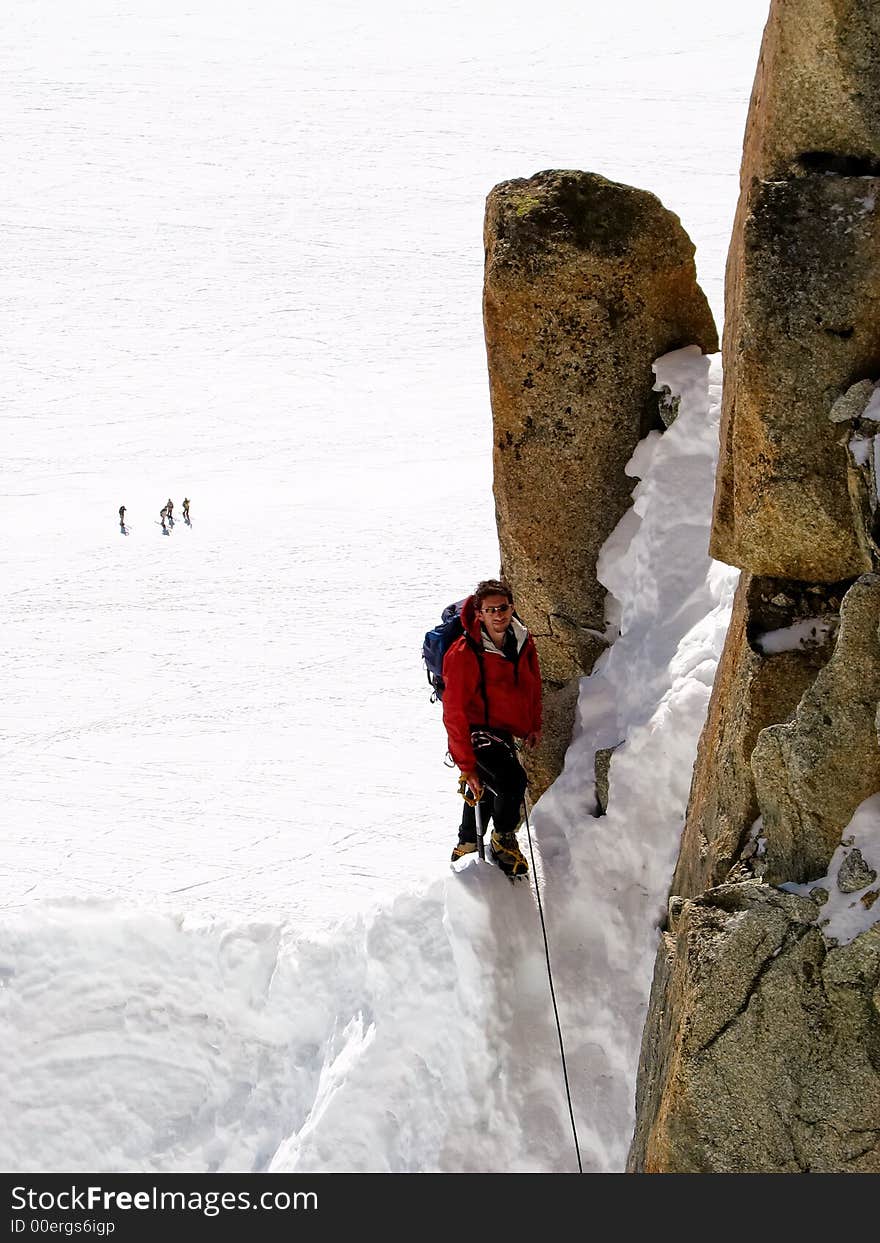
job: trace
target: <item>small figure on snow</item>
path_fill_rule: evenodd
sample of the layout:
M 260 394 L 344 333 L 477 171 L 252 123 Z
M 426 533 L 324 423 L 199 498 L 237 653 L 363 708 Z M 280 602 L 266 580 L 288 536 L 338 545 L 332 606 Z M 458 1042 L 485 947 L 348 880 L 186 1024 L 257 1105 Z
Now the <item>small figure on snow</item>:
M 164 505 L 160 512 L 160 518 L 163 532 L 168 534 L 168 529 L 166 525 L 166 520 L 169 516 L 167 505 Z
M 171 498 L 169 498 L 166 503 L 167 517 L 170 525 L 173 525 L 173 502 Z
M 182 510 L 185 523 L 191 526 L 189 512 L 190 500 L 185 497 L 182 503 Z
M 529 750 L 539 745 L 542 721 L 542 682 L 535 643 L 526 626 L 515 616 L 510 586 L 498 580 L 484 580 L 462 606 L 461 621 L 465 632 L 449 647 L 443 662 L 443 717 L 451 754 L 473 796 L 479 801 L 482 825 L 492 818 L 491 856 L 511 878 L 525 874 L 529 865 L 519 849 L 516 836 L 528 780 L 516 754 L 514 736 L 523 737 Z M 466 803 L 459 831 L 459 841 L 452 854 L 453 862 L 477 849 L 475 807 Z
M 126 507 L 122 504 L 119 508 L 119 513 L 120 527 L 124 532 L 125 528 L 125 517 Z

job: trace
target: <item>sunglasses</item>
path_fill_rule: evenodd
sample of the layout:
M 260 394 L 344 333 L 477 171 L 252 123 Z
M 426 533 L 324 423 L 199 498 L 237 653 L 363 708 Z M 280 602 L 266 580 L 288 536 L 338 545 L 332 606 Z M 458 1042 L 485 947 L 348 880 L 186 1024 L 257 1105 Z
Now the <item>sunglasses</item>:
M 494 606 L 483 606 L 482 611 L 489 614 L 506 614 L 512 607 L 510 603 L 506 603 L 506 604 Z

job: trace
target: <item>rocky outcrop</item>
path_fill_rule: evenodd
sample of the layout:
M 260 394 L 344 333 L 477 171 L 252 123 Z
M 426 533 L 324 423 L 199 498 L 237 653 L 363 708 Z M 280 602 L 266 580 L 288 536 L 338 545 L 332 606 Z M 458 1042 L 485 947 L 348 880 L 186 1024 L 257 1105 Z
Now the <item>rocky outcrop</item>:
M 750 759 L 761 730 L 788 719 L 833 652 L 843 594 L 848 584 L 829 586 L 758 577 L 743 573 L 738 586 L 724 648 L 715 677 L 706 723 L 699 743 L 682 843 L 671 892 L 689 898 L 724 882 L 748 843 L 748 835 L 760 811 Z
M 660 355 L 695 342 L 707 353 L 717 349 L 716 330 L 705 298 L 696 283 L 693 246 L 677 218 L 652 195 L 586 172 L 548 172 L 496 186 L 488 197 L 485 226 L 484 318 L 494 430 L 494 488 L 503 571 L 515 591 L 518 609 L 536 637 L 547 689 L 545 743 L 530 774 L 535 794 L 559 773 L 570 736 L 579 677 L 588 672 L 605 645 L 604 591 L 595 574 L 599 549 L 628 507 L 633 483 L 623 470 L 639 439 L 653 426 L 662 427 L 651 364 Z
M 817 924 L 820 908 L 814 901 L 753 882 L 722 886 L 693 901 L 671 903 L 669 929 L 657 961 L 652 1001 L 640 1065 L 637 1096 L 638 1120 L 628 1168 L 636 1172 L 880 1172 L 880 926 L 875 925 L 847 944 L 829 949 Z
M 794 164 L 830 165 L 838 171 L 845 167 L 868 172 L 880 155 L 880 12 L 876 5 L 858 0 L 772 0 L 762 41 L 746 126 L 740 186 L 747 187 L 755 178 L 769 180 L 785 176 Z
M 880 568 L 880 439 L 880 385 L 867 379 L 855 384 L 833 404 L 830 418 L 841 430 L 839 442 L 846 450 L 848 464 L 847 481 L 852 510 L 852 523 L 865 563 Z
M 728 298 L 724 351 L 725 381 L 718 476 L 710 551 L 718 558 L 756 573 L 812 581 L 836 581 L 873 568 L 854 527 L 848 488 L 848 458 L 830 411 L 855 381 L 880 373 L 880 178 L 829 176 L 816 172 L 751 185 L 741 244 L 742 260 L 734 296 Z
M 763 876 L 771 882 L 809 881 L 823 875 L 844 831 L 859 804 L 880 789 L 880 752 L 876 724 L 880 692 L 880 575 L 866 575 L 853 585 L 843 600 L 839 635 L 831 659 L 804 694 L 791 723 L 771 726 L 760 733 L 751 758 L 766 848 Z
M 880 374 L 880 19 L 876 7 L 859 0 L 805 0 L 797 5 L 772 1 L 747 123 L 739 203 L 729 255 L 726 288 L 722 430 L 711 552 L 718 558 L 758 574 L 831 582 L 867 571 L 874 565 L 853 527 L 847 487 L 847 456 L 829 416 L 834 402 L 857 381 Z
M 880 440 L 880 9 L 864 0 L 773 0 L 749 113 L 739 202 L 727 268 L 721 442 L 710 552 L 744 570 L 697 757 L 683 838 L 644 1031 L 630 1169 L 667 1172 L 880 1171 L 880 925 L 874 919 L 878 860 L 862 854 L 858 837 L 880 815 L 880 576 Z M 836 912 L 847 893 L 855 895 L 841 923 Z

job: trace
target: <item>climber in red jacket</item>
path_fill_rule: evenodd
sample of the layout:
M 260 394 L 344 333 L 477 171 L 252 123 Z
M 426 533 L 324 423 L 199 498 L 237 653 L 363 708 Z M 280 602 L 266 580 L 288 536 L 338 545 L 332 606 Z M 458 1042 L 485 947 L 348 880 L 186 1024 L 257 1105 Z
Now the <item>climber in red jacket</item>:
M 443 715 L 451 755 L 480 805 L 484 826 L 492 818 L 491 856 L 512 877 L 528 871 L 528 863 L 520 851 L 516 837 L 527 780 L 516 754 L 514 737 L 524 738 L 526 747 L 536 747 L 540 739 L 542 712 L 542 684 L 535 642 L 514 611 L 512 592 L 507 584 L 497 580 L 482 581 L 461 608 L 464 634 L 451 645 L 443 661 Z M 454 861 L 476 850 L 476 820 L 474 808 L 465 803 L 458 843 L 451 856 Z

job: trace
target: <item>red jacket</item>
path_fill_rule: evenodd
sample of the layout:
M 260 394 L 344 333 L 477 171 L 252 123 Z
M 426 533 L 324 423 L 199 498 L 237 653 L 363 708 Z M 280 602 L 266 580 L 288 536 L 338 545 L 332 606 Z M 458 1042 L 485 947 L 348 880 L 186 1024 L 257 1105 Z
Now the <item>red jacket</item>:
M 525 737 L 541 729 L 542 713 L 542 684 L 536 648 L 533 639 L 521 622 L 515 618 L 510 622 L 518 641 L 517 658 L 513 660 L 505 657 L 483 633 L 473 598 L 469 596 L 462 609 L 461 619 L 466 633 L 454 642 L 446 653 L 443 664 L 443 677 L 446 685 L 442 701 L 444 725 L 447 731 L 450 753 L 457 766 L 465 773 L 475 772 L 476 761 L 470 739 L 470 727 L 474 726 L 507 731 L 516 736 Z M 485 682 L 486 700 L 482 694 L 481 665 Z M 474 650 L 473 643 L 478 644 L 481 656 Z

